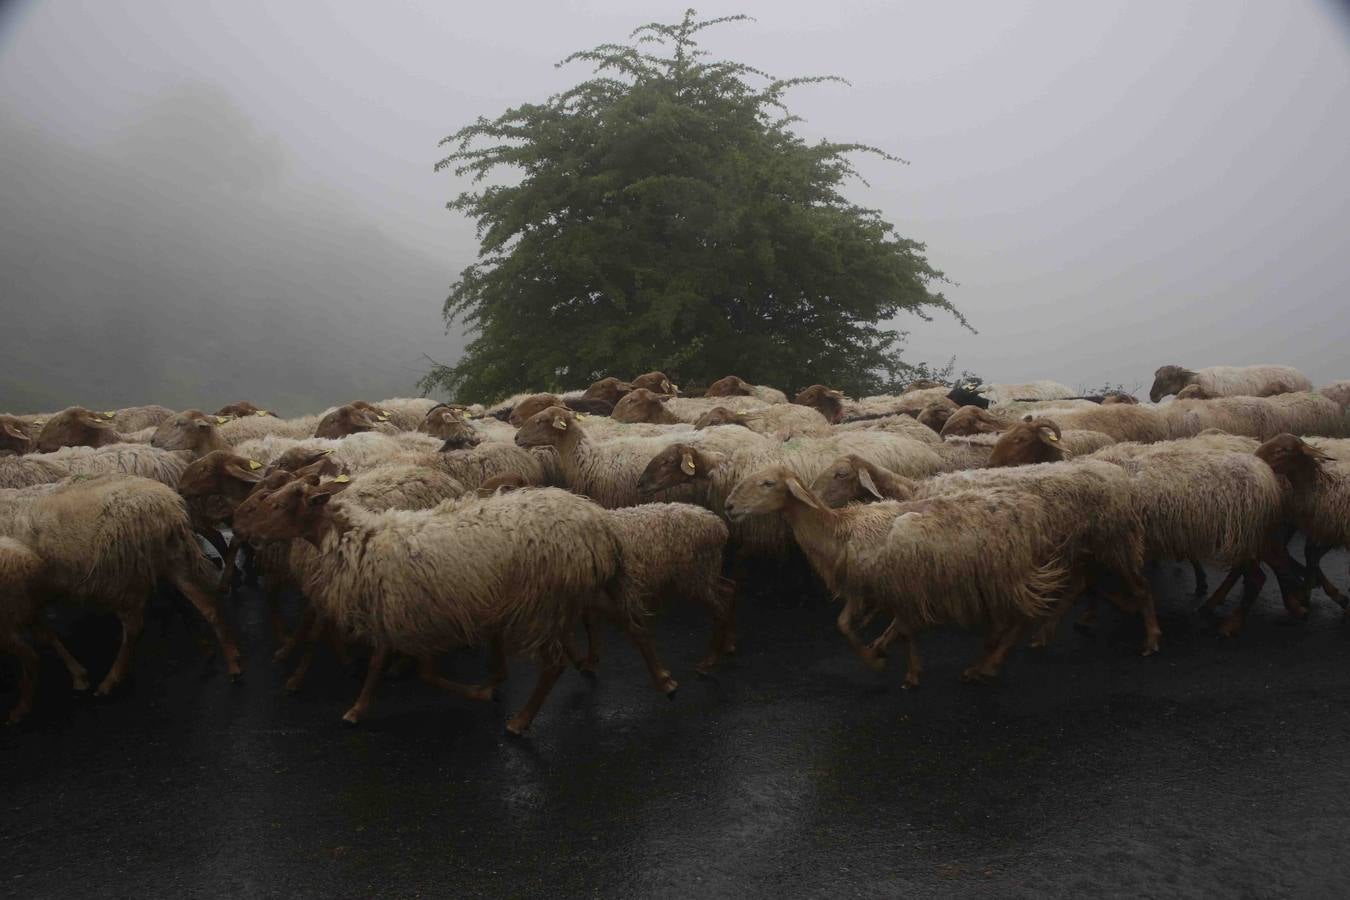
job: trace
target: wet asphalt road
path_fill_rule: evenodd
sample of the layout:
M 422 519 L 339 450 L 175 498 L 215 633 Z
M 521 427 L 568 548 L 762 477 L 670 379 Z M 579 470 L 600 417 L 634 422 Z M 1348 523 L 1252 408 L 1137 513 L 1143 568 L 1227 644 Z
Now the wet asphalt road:
M 741 603 L 739 652 L 713 680 L 693 676 L 707 628 L 697 612 L 677 609 L 656 625 L 659 648 L 682 685 L 673 703 L 651 690 L 636 652 L 610 632 L 598 682 L 567 672 L 524 741 L 504 735 L 502 721 L 529 694 L 533 667 L 516 662 L 501 704 L 477 705 L 440 695 L 414 679 L 388 680 L 359 730 L 338 724 L 359 683 L 323 652 L 301 694 L 287 696 L 257 595 L 245 593 L 228 611 L 242 633 L 247 669 L 243 684 L 230 685 L 217 661 L 205 665 L 188 619 L 172 616 L 149 620 L 130 685 L 109 701 L 71 697 L 64 671 L 50 658 L 32 721 L 0 735 L 0 895 L 24 897 L 194 896 L 1064 896 L 1345 896 L 1350 880 L 1342 838 L 1350 829 L 1350 627 L 1319 593 L 1310 622 L 1288 624 L 1272 578 L 1241 637 L 1223 642 L 1196 616 L 1188 566 L 1166 564 L 1152 571 L 1163 609 L 1164 653 L 1149 660 L 1135 655 L 1142 629 L 1108 609 L 1094 638 L 1065 627 L 1049 651 L 1017 650 L 996 687 L 962 686 L 957 673 L 980 648 L 976 636 L 938 632 L 925 639 L 925 685 L 914 692 L 900 690 L 901 658 L 880 676 L 865 669 L 833 629 L 835 609 L 810 585 L 749 595 Z M 68 644 L 95 674 L 105 671 L 115 650 L 115 619 L 61 617 Z M 443 670 L 468 681 L 483 673 L 482 660 L 468 653 L 449 657 Z M 0 667 L 0 704 L 12 703 L 17 670 Z M 1338 551 L 1323 564 L 1344 590 L 1347 557 Z

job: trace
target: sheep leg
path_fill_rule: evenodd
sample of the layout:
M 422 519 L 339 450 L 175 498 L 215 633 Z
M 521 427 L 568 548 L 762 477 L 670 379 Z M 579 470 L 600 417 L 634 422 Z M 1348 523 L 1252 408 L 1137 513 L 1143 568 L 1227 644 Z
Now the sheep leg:
M 505 727 L 510 734 L 520 736 L 528 729 L 535 716 L 565 668 L 561 663 L 551 660 L 547 662 L 541 661 L 536 685 L 529 699 L 523 708 L 508 720 Z
M 488 686 L 494 688 L 508 680 L 508 671 L 504 641 L 501 635 L 495 635 L 491 640 L 489 650 L 490 665 Z
M 300 623 L 295 633 L 288 638 L 284 635 L 284 625 L 280 630 L 281 645 L 274 655 L 273 660 L 279 663 L 285 661 L 294 651 L 301 642 L 307 641 L 315 624 L 316 614 L 312 606 L 307 605 L 302 613 Z M 274 635 L 280 623 L 279 610 L 275 604 L 272 608 Z M 268 593 L 269 598 L 275 599 L 277 594 L 269 586 Z
M 986 653 L 977 663 L 964 670 L 961 676 L 961 681 L 967 683 L 987 683 L 997 678 L 998 672 L 1007 655 L 1029 625 L 1029 623 L 1017 623 L 1000 628 L 996 626 L 991 628 L 986 643 Z
M 1248 610 L 1258 597 L 1266 579 L 1258 562 L 1253 561 L 1244 566 L 1242 571 L 1243 587 L 1242 600 L 1238 608 L 1220 623 L 1218 631 L 1222 637 L 1234 637 L 1243 627 Z
M 344 668 L 349 668 L 353 661 L 345 642 L 335 627 L 329 627 L 324 630 L 331 648 L 340 666 Z
M 18 725 L 31 710 L 39 673 L 39 659 L 35 650 L 16 632 L 0 635 L 0 650 L 14 656 L 19 660 L 21 669 L 18 700 L 8 713 L 7 725 Z
M 241 548 L 242 561 L 245 584 L 254 588 L 258 587 L 259 571 L 257 564 L 256 554 L 252 545 L 245 540 Z
M 922 667 L 916 637 L 902 625 L 898 617 L 893 617 L 884 632 L 873 640 L 870 646 L 884 660 L 888 646 L 898 638 L 903 639 L 907 646 L 908 662 L 906 674 L 901 686 L 904 690 L 919 686 Z
M 47 625 L 34 623 L 31 629 L 35 638 L 40 645 L 49 647 L 55 652 L 67 669 L 71 679 L 73 689 L 78 692 L 85 692 L 90 688 L 87 671 L 70 653 L 54 632 Z
M 1291 557 L 1283 543 L 1276 540 L 1270 540 L 1259 557 L 1275 574 L 1281 594 L 1281 599 L 1290 615 L 1297 620 L 1305 620 L 1308 616 L 1308 590 L 1306 584 L 1307 572 Z
M 857 611 L 853 600 L 849 599 L 845 604 L 836 621 L 837 628 L 868 667 L 876 671 L 884 669 L 886 662 L 884 652 L 880 653 L 870 645 L 865 644 L 854 630 L 853 619 Z
M 436 671 L 435 662 L 431 657 L 419 657 L 417 661 L 418 676 L 425 683 L 447 693 L 473 700 L 487 702 L 494 698 L 494 688 L 490 685 L 473 685 L 450 681 Z
M 240 664 L 240 653 L 231 630 L 220 614 L 214 599 L 209 593 L 203 590 L 190 578 L 183 575 L 176 575 L 171 579 L 174 585 L 197 609 L 213 630 L 225 659 L 228 672 L 232 680 L 238 680 L 242 672 Z
M 1200 562 L 1193 558 L 1188 561 L 1192 567 L 1194 578 L 1194 590 L 1195 596 L 1204 596 L 1208 589 L 1208 584 L 1207 575 Z
M 709 674 L 716 666 L 729 646 L 734 652 L 734 589 L 720 582 L 703 596 L 704 605 L 708 607 L 713 620 L 712 638 L 709 653 L 696 664 L 696 671 L 700 674 Z
M 232 585 L 232 576 L 235 571 L 235 562 L 242 541 L 237 537 L 233 537 L 230 541 L 227 549 L 223 556 L 223 566 L 216 594 L 223 599 L 229 595 Z
M 1220 585 L 1200 607 L 1200 611 L 1212 613 L 1224 602 L 1239 578 L 1244 576 L 1244 566 L 1233 566 L 1229 571 Z
M 122 640 L 115 660 L 107 675 L 96 690 L 95 695 L 101 697 L 108 696 L 125 678 L 129 670 L 136 643 L 143 629 L 144 619 L 144 606 L 140 605 L 132 609 L 119 611 L 117 614 L 123 629 Z
M 1128 580 L 1132 595 L 1136 597 L 1145 632 L 1145 639 L 1142 656 L 1155 655 L 1159 650 L 1161 635 L 1161 629 L 1158 621 L 1155 598 L 1147 582 L 1141 577 L 1137 576 Z
M 1346 609 L 1348 604 L 1347 598 L 1332 584 L 1320 567 L 1321 559 L 1329 549 L 1309 542 L 1305 542 L 1305 564 L 1308 575 L 1308 591 L 1312 590 L 1319 586 L 1341 609 Z
M 366 714 L 374 697 L 375 691 L 388 656 L 388 648 L 382 645 L 377 645 L 370 659 L 361 691 L 352 707 L 342 717 L 343 721 L 351 725 L 357 725 Z
M 587 655 L 578 664 L 578 669 L 585 673 L 594 674 L 598 669 L 601 640 L 596 624 L 594 615 L 589 612 L 584 612 L 581 617 L 587 640 Z
M 650 636 L 645 630 L 639 627 L 631 626 L 627 630 L 628 638 L 638 649 L 643 657 L 655 688 L 669 698 L 673 699 L 679 684 L 673 679 L 670 672 L 662 665 Z

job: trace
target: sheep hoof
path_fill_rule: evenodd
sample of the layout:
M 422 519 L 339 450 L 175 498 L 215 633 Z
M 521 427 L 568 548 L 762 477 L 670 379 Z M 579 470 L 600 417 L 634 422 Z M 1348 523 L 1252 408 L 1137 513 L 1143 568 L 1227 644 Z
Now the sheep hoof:
M 962 683 L 981 685 L 986 685 L 992 683 L 997 676 L 993 673 L 986 672 L 975 667 L 971 667 L 962 672 L 961 679 Z
M 357 727 L 360 723 L 360 715 L 350 710 L 344 714 L 341 721 L 348 727 Z
M 1221 622 L 1218 627 L 1218 634 L 1222 637 L 1227 638 L 1231 638 L 1237 635 L 1240 631 L 1242 627 L 1242 622 L 1233 617 L 1229 617 Z
M 885 651 L 869 646 L 861 650 L 860 654 L 864 664 L 874 671 L 879 672 L 885 669 L 887 662 Z
M 1148 657 L 1155 655 L 1159 652 L 1159 648 L 1155 645 L 1146 645 L 1142 651 L 1141 656 Z
M 917 676 L 908 676 L 901 682 L 901 689 L 904 690 L 916 689 L 921 685 Z
M 518 738 L 522 738 L 526 729 L 528 728 L 528 723 L 521 723 L 516 716 L 506 722 L 505 729 L 510 736 Z
M 661 689 L 668 700 L 674 700 L 678 687 L 678 683 L 672 679 L 668 679 Z

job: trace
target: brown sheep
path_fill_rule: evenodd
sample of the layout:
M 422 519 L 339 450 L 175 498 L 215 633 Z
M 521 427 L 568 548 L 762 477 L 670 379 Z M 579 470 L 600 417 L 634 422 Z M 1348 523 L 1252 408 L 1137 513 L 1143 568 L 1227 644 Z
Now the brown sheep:
M 378 414 L 371 414 L 372 407 L 362 401 L 357 402 L 339 407 L 323 417 L 316 428 L 314 437 L 334 439 L 357 433 L 371 431 L 380 425 Z M 357 404 L 362 404 L 365 408 Z
M 734 375 L 728 375 L 712 383 L 705 392 L 704 397 L 743 396 L 753 396 L 753 386 Z
M 919 423 L 931 428 L 934 432 L 941 434 L 944 426 L 949 419 L 959 409 L 954 402 L 946 398 L 942 398 L 930 402 L 919 412 L 916 418 Z
M 114 412 L 94 412 L 81 407 L 71 407 L 55 415 L 45 423 L 38 435 L 36 449 L 40 452 L 53 452 L 64 447 L 83 446 L 96 448 L 125 441 L 125 437 L 116 431 L 112 423 Z
M 1000 433 L 1006 430 L 1012 423 L 1010 419 L 974 405 L 965 405 L 953 411 L 941 428 L 940 433 L 943 438 L 955 436 L 970 436 L 978 434 Z
M 6 415 L 0 415 L 0 453 L 9 452 L 19 456 L 29 452 L 33 449 L 33 437 L 32 430 L 29 425 L 17 417 Z
M 792 402 L 796 404 L 814 408 L 823 415 L 830 424 L 837 424 L 844 418 L 843 393 L 820 384 L 815 384 L 798 393 Z
M 644 373 L 631 381 L 630 389 L 644 388 L 655 393 L 674 396 L 679 394 L 678 385 L 674 384 L 665 374 L 659 371 Z
M 446 450 L 468 449 L 478 445 L 481 440 L 474 428 L 462 415 L 460 411 L 442 403 L 431 410 L 418 427 L 419 432 L 429 434 L 446 442 L 442 447 Z
M 215 413 L 216 416 L 238 418 L 249 416 L 277 416 L 274 412 L 260 408 L 248 401 L 236 401 L 223 407 Z
M 1067 457 L 1061 442 L 1062 432 L 1058 424 L 1048 419 L 1033 419 L 1029 416 L 1024 420 L 1009 427 L 998 440 L 990 457 L 988 468 L 1028 465 L 1040 463 L 1062 461 Z
M 635 388 L 619 400 L 614 406 L 611 416 L 616 422 L 631 423 L 677 424 L 681 421 L 666 409 L 663 403 L 671 398 L 667 395 L 659 395 L 646 388 Z
M 612 407 L 616 405 L 623 396 L 633 389 L 634 385 L 620 381 L 617 377 L 610 376 L 597 381 L 590 385 L 582 395 L 582 399 L 595 400 L 603 400 Z

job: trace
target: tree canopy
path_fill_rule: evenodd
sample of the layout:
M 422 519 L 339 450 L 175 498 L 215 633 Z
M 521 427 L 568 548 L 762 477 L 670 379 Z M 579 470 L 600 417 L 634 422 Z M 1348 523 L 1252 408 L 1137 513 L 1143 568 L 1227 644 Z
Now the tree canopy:
M 463 398 L 487 399 L 522 389 L 580 388 L 605 375 L 628 377 L 657 368 L 684 382 L 705 384 L 728 373 L 792 390 L 818 381 L 862 395 L 892 386 L 913 371 L 899 356 L 905 334 L 882 324 L 904 311 L 928 320 L 930 310 L 943 310 L 967 323 L 934 285 L 946 279 L 926 261 L 923 244 L 897 235 L 877 211 L 848 202 L 841 185 L 858 175 L 849 157 L 860 152 L 903 163 L 879 149 L 859 144 L 806 141 L 794 133 L 783 95 L 795 85 L 842 80 L 830 76 L 780 79 L 736 61 L 711 61 L 695 40 L 701 30 L 745 16 L 698 20 L 690 9 L 678 24 L 644 24 L 623 44 L 604 44 L 562 60 L 593 65 L 593 77 L 538 104 L 524 104 L 462 128 L 440 142 L 451 151 L 436 167 L 472 177 L 472 187 L 446 205 L 476 219 L 481 247 L 477 261 L 463 270 L 444 304 L 447 326 L 459 319 L 473 338 L 458 363 L 435 366 L 422 380 L 423 389 L 443 388 Z

